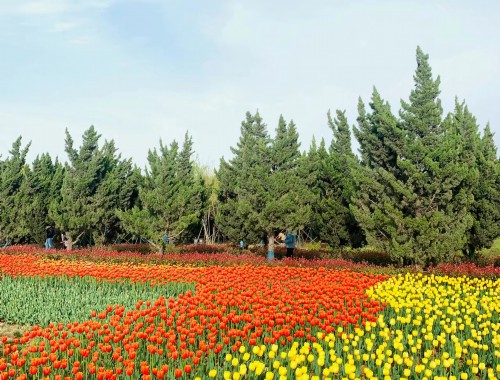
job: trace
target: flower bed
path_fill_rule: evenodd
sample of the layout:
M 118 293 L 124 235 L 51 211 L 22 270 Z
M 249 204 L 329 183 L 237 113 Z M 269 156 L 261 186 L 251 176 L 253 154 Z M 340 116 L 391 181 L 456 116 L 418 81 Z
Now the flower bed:
M 181 378 L 286 379 L 457 378 L 495 378 L 500 372 L 500 339 L 499 335 L 500 281 L 482 276 L 498 277 L 495 267 L 481 268 L 471 265 L 442 265 L 431 269 L 436 273 L 405 273 L 409 268 L 384 268 L 334 259 L 268 261 L 257 255 L 213 253 L 174 254 L 167 257 L 93 250 L 89 251 L 45 253 L 34 250 L 27 252 L 11 250 L 0 254 L 0 271 L 5 287 L 12 286 L 11 292 L 0 304 L 0 317 L 6 314 L 17 289 L 24 302 L 26 313 L 17 313 L 19 319 L 40 307 L 40 294 L 54 293 L 41 299 L 44 307 L 63 304 L 68 313 L 88 307 L 88 317 L 56 321 L 44 319 L 21 337 L 13 340 L 0 338 L 0 379 L 16 378 L 49 379 L 119 378 L 168 379 Z M 99 290 L 117 288 L 109 293 L 118 297 L 105 306 L 92 305 L 92 299 L 108 292 Z M 7 315 L 15 322 L 15 310 Z M 82 305 L 73 306 L 78 298 Z

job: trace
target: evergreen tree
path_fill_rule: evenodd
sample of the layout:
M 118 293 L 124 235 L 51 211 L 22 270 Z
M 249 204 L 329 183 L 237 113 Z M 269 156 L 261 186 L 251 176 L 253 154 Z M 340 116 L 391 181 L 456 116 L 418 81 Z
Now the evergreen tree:
M 312 195 L 308 183 L 308 179 L 303 176 L 303 163 L 302 156 L 299 150 L 300 146 L 295 125 L 292 120 L 288 125 L 281 115 L 275 136 L 270 146 L 271 152 L 271 172 L 267 178 L 268 198 L 263 213 L 263 229 L 267 234 L 269 252 L 274 252 L 274 234 L 276 230 L 284 230 L 296 233 L 308 226 L 311 216 Z
M 357 159 L 352 151 L 351 144 L 351 135 L 349 125 L 344 111 L 336 110 L 336 118 L 332 120 L 330 112 L 328 112 L 328 124 L 333 133 L 333 138 L 331 143 L 329 152 L 330 158 L 327 162 L 330 166 L 329 171 L 332 175 L 332 181 L 337 184 L 331 189 L 328 198 L 332 198 L 333 192 L 341 194 L 339 212 L 337 216 L 342 227 L 337 230 L 339 231 L 338 238 L 339 246 L 343 246 L 360 247 L 364 240 L 364 234 L 362 230 L 349 207 L 355 192 L 355 182 L 353 178 L 353 173 L 355 169 L 359 164 Z
M 359 128 L 354 127 L 354 134 L 360 145 L 360 151 L 362 162 L 366 167 L 373 169 L 381 168 L 396 174 L 398 152 L 401 152 L 402 137 L 402 133 L 397 124 L 397 119 L 392 113 L 389 103 L 383 100 L 375 87 L 373 91 L 370 104 L 371 113 L 366 113 L 365 105 L 360 97 L 358 103 L 358 118 L 357 120 Z
M 356 177 L 361 189 L 353 210 L 358 220 L 365 230 L 369 243 L 387 249 L 394 258 L 425 264 L 432 262 L 450 259 L 465 245 L 464 235 L 472 222 L 467 210 L 471 201 L 470 192 L 462 185 L 468 173 L 465 163 L 459 159 L 463 147 L 457 134 L 442 118 L 442 110 L 439 98 L 439 78 L 433 79 L 427 56 L 417 47 L 417 69 L 414 77 L 415 89 L 411 91 L 409 103 L 402 101 L 401 120 L 396 126 L 387 105 L 377 99 L 377 93 L 372 98 L 372 113 L 369 117 L 360 112 L 358 135 L 365 136 L 367 130 L 376 131 L 376 140 L 360 139 L 364 167 L 358 170 Z
M 29 167 L 26 164 L 26 157 L 31 143 L 21 149 L 22 142 L 22 138 L 20 137 L 13 143 L 9 158 L 0 163 L 0 238 L 4 244 L 6 238 L 11 242 L 22 242 L 27 237 L 20 223 L 20 216 L 22 212 L 22 207 L 20 210 L 20 190 L 24 182 L 29 171 Z
M 100 153 L 103 165 L 104 176 L 92 200 L 94 210 L 92 223 L 94 227 L 94 232 L 93 236 L 96 243 L 103 244 L 106 242 L 115 240 L 120 234 L 120 229 L 118 211 L 126 211 L 133 207 L 138 195 L 138 186 L 140 179 L 137 169 L 133 167 L 130 159 L 126 160 L 121 158 L 121 155 L 116 154 L 117 150 L 114 145 L 114 141 L 106 141 Z
M 474 197 L 474 200 L 471 206 L 471 213 L 474 219 L 473 224 L 468 233 L 465 254 L 469 257 L 474 258 L 478 250 L 485 248 L 490 248 L 494 240 L 500 236 L 500 163 L 497 157 L 497 153 L 493 138 L 493 134 L 490 129 L 489 125 L 487 125 L 481 138 L 478 143 L 477 167 L 480 174 L 476 177 L 477 182 L 471 186 Z M 466 116 L 469 111 L 465 108 Z
M 360 145 L 361 165 L 354 166 L 353 177 L 357 191 L 355 192 L 353 202 L 350 207 L 356 219 L 364 230 L 368 244 L 387 251 L 391 251 L 392 236 L 397 234 L 395 221 L 396 217 L 401 217 L 402 213 L 399 208 L 402 195 L 400 193 L 405 187 L 399 182 L 397 160 L 400 155 L 403 135 L 396 118 L 392 113 L 389 104 L 382 99 L 378 91 L 374 87 L 370 103 L 370 113 L 367 113 L 363 101 L 359 98 L 358 105 L 358 128 L 354 127 L 354 134 Z
M 274 237 L 276 232 L 282 230 L 297 231 L 304 228 L 309 222 L 311 216 L 310 205 L 312 196 L 302 167 L 303 160 L 299 150 L 298 135 L 293 121 L 287 125 L 283 117 L 280 117 L 274 140 L 269 137 L 266 127 L 257 111 L 256 115 L 246 114 L 246 120 L 242 122 L 240 139 L 236 148 L 231 148 L 234 155 L 233 159 L 228 162 L 222 159 L 220 168 L 217 174 L 220 184 L 218 226 L 224 235 L 234 241 L 242 239 L 249 243 L 256 243 L 267 237 L 269 257 L 274 256 Z
M 99 153 L 98 142 L 100 137 L 93 126 L 84 132 L 82 144 L 79 150 L 73 147 L 74 142 L 67 129 L 66 131 L 65 150 L 70 161 L 65 165 L 65 172 L 61 192 L 61 198 L 51 204 L 50 215 L 55 222 L 57 228 L 65 234 L 68 240 L 67 247 L 69 251 L 78 243 L 84 234 L 91 235 L 95 210 L 92 201 L 95 194 L 103 177 L 104 166 Z
M 219 212 L 216 218 L 216 222 L 223 235 L 236 243 L 242 238 L 246 244 L 257 243 L 266 238 L 266 233 L 262 220 L 262 211 L 268 201 L 269 195 L 266 186 L 271 170 L 271 158 L 270 139 L 267 129 L 258 112 L 254 115 L 247 111 L 246 118 L 242 123 L 240 128 L 241 134 L 236 147 L 230 147 L 234 156 L 228 163 L 222 157 L 217 177 L 220 184 L 219 203 Z
M 439 94 L 440 77 L 433 79 L 427 56 L 417 47 L 417 68 L 415 76 L 415 89 L 411 91 L 409 103 L 402 101 L 401 124 L 405 136 L 402 157 L 397 159 L 401 177 L 411 194 L 403 195 L 403 206 L 404 218 L 400 220 L 399 236 L 393 240 L 393 251 L 396 256 L 410 259 L 423 263 L 450 260 L 465 244 L 465 234 L 472 222 L 468 210 L 471 200 L 470 190 L 462 185 L 467 176 L 467 165 L 460 157 L 463 146 L 455 132 L 447 127 L 447 123 L 442 121 L 442 109 Z
M 314 141 L 307 155 L 307 164 L 309 172 L 313 179 L 312 184 L 310 188 L 314 196 L 312 200 L 311 233 L 312 237 L 317 238 L 327 243 L 332 247 L 337 248 L 345 244 L 349 239 L 349 234 L 347 228 L 344 223 L 346 210 L 343 204 L 342 192 L 337 171 L 338 167 L 334 166 L 332 158 L 327 149 L 323 138 L 317 148 Z
M 149 151 L 148 158 L 149 169 L 140 188 L 138 201 L 140 206 L 136 206 L 128 212 L 119 212 L 118 214 L 125 230 L 137 237 L 145 237 L 153 244 L 161 239 L 165 231 L 171 239 L 184 242 L 199 234 L 206 201 L 206 190 L 203 183 L 203 178 L 194 171 L 192 158 L 193 152 L 192 145 L 192 138 L 186 133 L 184 142 L 180 151 L 178 143 L 174 140 L 168 147 L 160 141 L 159 150 Z
M 112 240 L 117 233 L 119 227 L 117 213 L 125 204 L 127 208 L 127 197 L 124 192 L 130 191 L 130 185 L 125 186 L 129 177 L 133 175 L 130 161 L 123 161 L 118 154 L 113 141 L 105 141 L 102 148 L 98 148 L 100 136 L 92 125 L 83 135 L 82 144 L 79 149 L 74 148 L 74 141 L 66 129 L 66 150 L 69 160 L 65 168 L 60 198 L 52 202 L 49 215 L 55 221 L 56 227 L 66 234 L 68 251 L 85 237 L 85 243 L 94 243 L 103 244 Z
M 53 162 L 49 154 L 46 153 L 36 157 L 32 165 L 32 169 L 28 171 L 25 180 L 22 185 L 19 192 L 18 205 L 20 212 L 18 223 L 22 231 L 22 241 L 27 242 L 33 242 L 41 244 L 45 241 L 46 233 L 45 229 L 47 225 L 54 225 L 53 221 L 49 216 L 49 207 L 52 201 L 57 200 L 59 196 L 62 183 L 62 175 L 63 167 L 57 160 Z

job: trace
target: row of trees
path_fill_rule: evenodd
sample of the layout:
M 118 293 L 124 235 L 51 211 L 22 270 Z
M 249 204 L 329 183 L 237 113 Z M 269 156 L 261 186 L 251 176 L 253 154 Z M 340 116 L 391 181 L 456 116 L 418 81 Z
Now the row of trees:
M 113 141 L 106 141 L 100 146 L 100 137 L 93 126 L 84 133 L 82 145 L 77 149 L 70 134 L 66 131 L 66 151 L 69 160 L 64 164 L 46 154 L 37 157 L 31 166 L 25 164 L 29 145 L 22 147 L 21 137 L 14 143 L 9 156 L 0 162 L 0 233 L 15 242 L 43 242 L 46 225 L 53 224 L 68 237 L 69 247 L 84 240 L 102 244 L 130 237 L 144 237 L 154 245 L 165 232 L 178 241 L 187 241 L 203 232 L 205 236 L 252 243 L 266 242 L 272 252 L 276 233 L 283 230 L 301 231 L 311 238 L 326 242 L 333 247 L 359 247 L 367 244 L 385 250 L 400 261 L 426 263 L 448 260 L 458 253 L 471 256 L 500 236 L 500 164 L 489 125 L 481 133 L 475 118 L 464 103 L 457 100 L 453 111 L 444 116 L 439 97 L 440 78 L 433 77 L 427 56 L 417 47 L 417 67 L 414 77 L 415 84 L 408 101 L 402 101 L 397 116 L 375 88 L 367 106 L 359 99 L 357 123 L 352 129 L 360 147 L 358 157 L 351 149 L 351 129 L 344 111 L 327 114 L 327 122 L 332 132 L 331 144 L 313 141 L 307 152 L 301 152 L 296 124 L 281 117 L 272 137 L 259 113 L 248 113 L 241 125 L 241 135 L 230 160 L 222 159 L 214 175 L 201 170 L 193 162 L 192 138 L 186 134 L 182 147 L 175 141 L 166 146 L 162 143 L 148 154 L 148 165 L 143 172 L 118 153 Z

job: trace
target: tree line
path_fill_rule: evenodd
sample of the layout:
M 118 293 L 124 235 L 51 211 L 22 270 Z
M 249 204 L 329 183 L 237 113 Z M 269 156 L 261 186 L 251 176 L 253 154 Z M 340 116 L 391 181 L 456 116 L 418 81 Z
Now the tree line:
M 146 168 L 142 171 L 129 159 L 122 158 L 113 141 L 100 142 L 100 136 L 93 126 L 84 132 L 81 147 L 75 147 L 71 134 L 66 130 L 65 150 L 68 158 L 64 164 L 47 153 L 37 156 L 30 166 L 26 161 L 29 144 L 23 147 L 21 137 L 14 142 L 8 156 L 0 159 L 0 235 L 14 243 L 42 243 L 45 238 L 45 226 L 53 225 L 67 236 L 69 248 L 82 243 L 102 244 L 140 238 L 157 245 L 165 233 L 178 242 L 186 242 L 200 235 L 210 240 L 243 241 L 247 244 L 265 242 L 272 251 L 276 234 L 285 230 L 303 233 L 310 238 L 328 243 L 333 248 L 370 246 L 387 252 L 399 262 L 425 264 L 449 260 L 459 255 L 474 257 L 478 250 L 489 246 L 500 234 L 500 165 L 489 124 L 482 130 L 465 103 L 456 99 L 454 110 L 444 115 L 440 97 L 440 78 L 433 76 L 428 56 L 417 47 L 414 86 L 408 100 L 401 100 L 400 110 L 396 114 L 375 87 L 368 104 L 359 98 L 357 119 L 352 131 L 359 144 L 359 155 L 354 154 L 351 145 L 351 128 L 344 111 L 328 112 L 326 121 L 332 133 L 331 143 L 313 140 L 307 151 L 301 151 L 298 132 L 294 123 L 281 116 L 272 136 L 259 113 L 247 113 L 241 124 L 239 141 L 231 150 L 234 156 L 227 160 L 222 158 L 214 174 L 203 170 L 193 161 L 193 141 L 187 133 L 183 142 L 162 143 L 148 153 Z

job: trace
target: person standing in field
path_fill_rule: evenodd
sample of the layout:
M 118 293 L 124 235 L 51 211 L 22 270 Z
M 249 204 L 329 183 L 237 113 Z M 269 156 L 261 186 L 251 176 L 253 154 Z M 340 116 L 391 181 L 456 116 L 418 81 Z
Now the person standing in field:
M 167 233 L 166 230 L 162 239 L 162 243 L 161 250 L 162 255 L 164 255 L 166 248 L 169 242 L 169 238 Z
M 295 235 L 290 232 L 287 232 L 284 242 L 287 250 L 286 255 L 287 258 L 291 258 L 293 255 L 294 250 L 296 242 L 296 238 Z
M 45 249 L 54 249 L 53 239 L 55 234 L 55 228 L 50 225 L 46 227 L 46 234 Z

